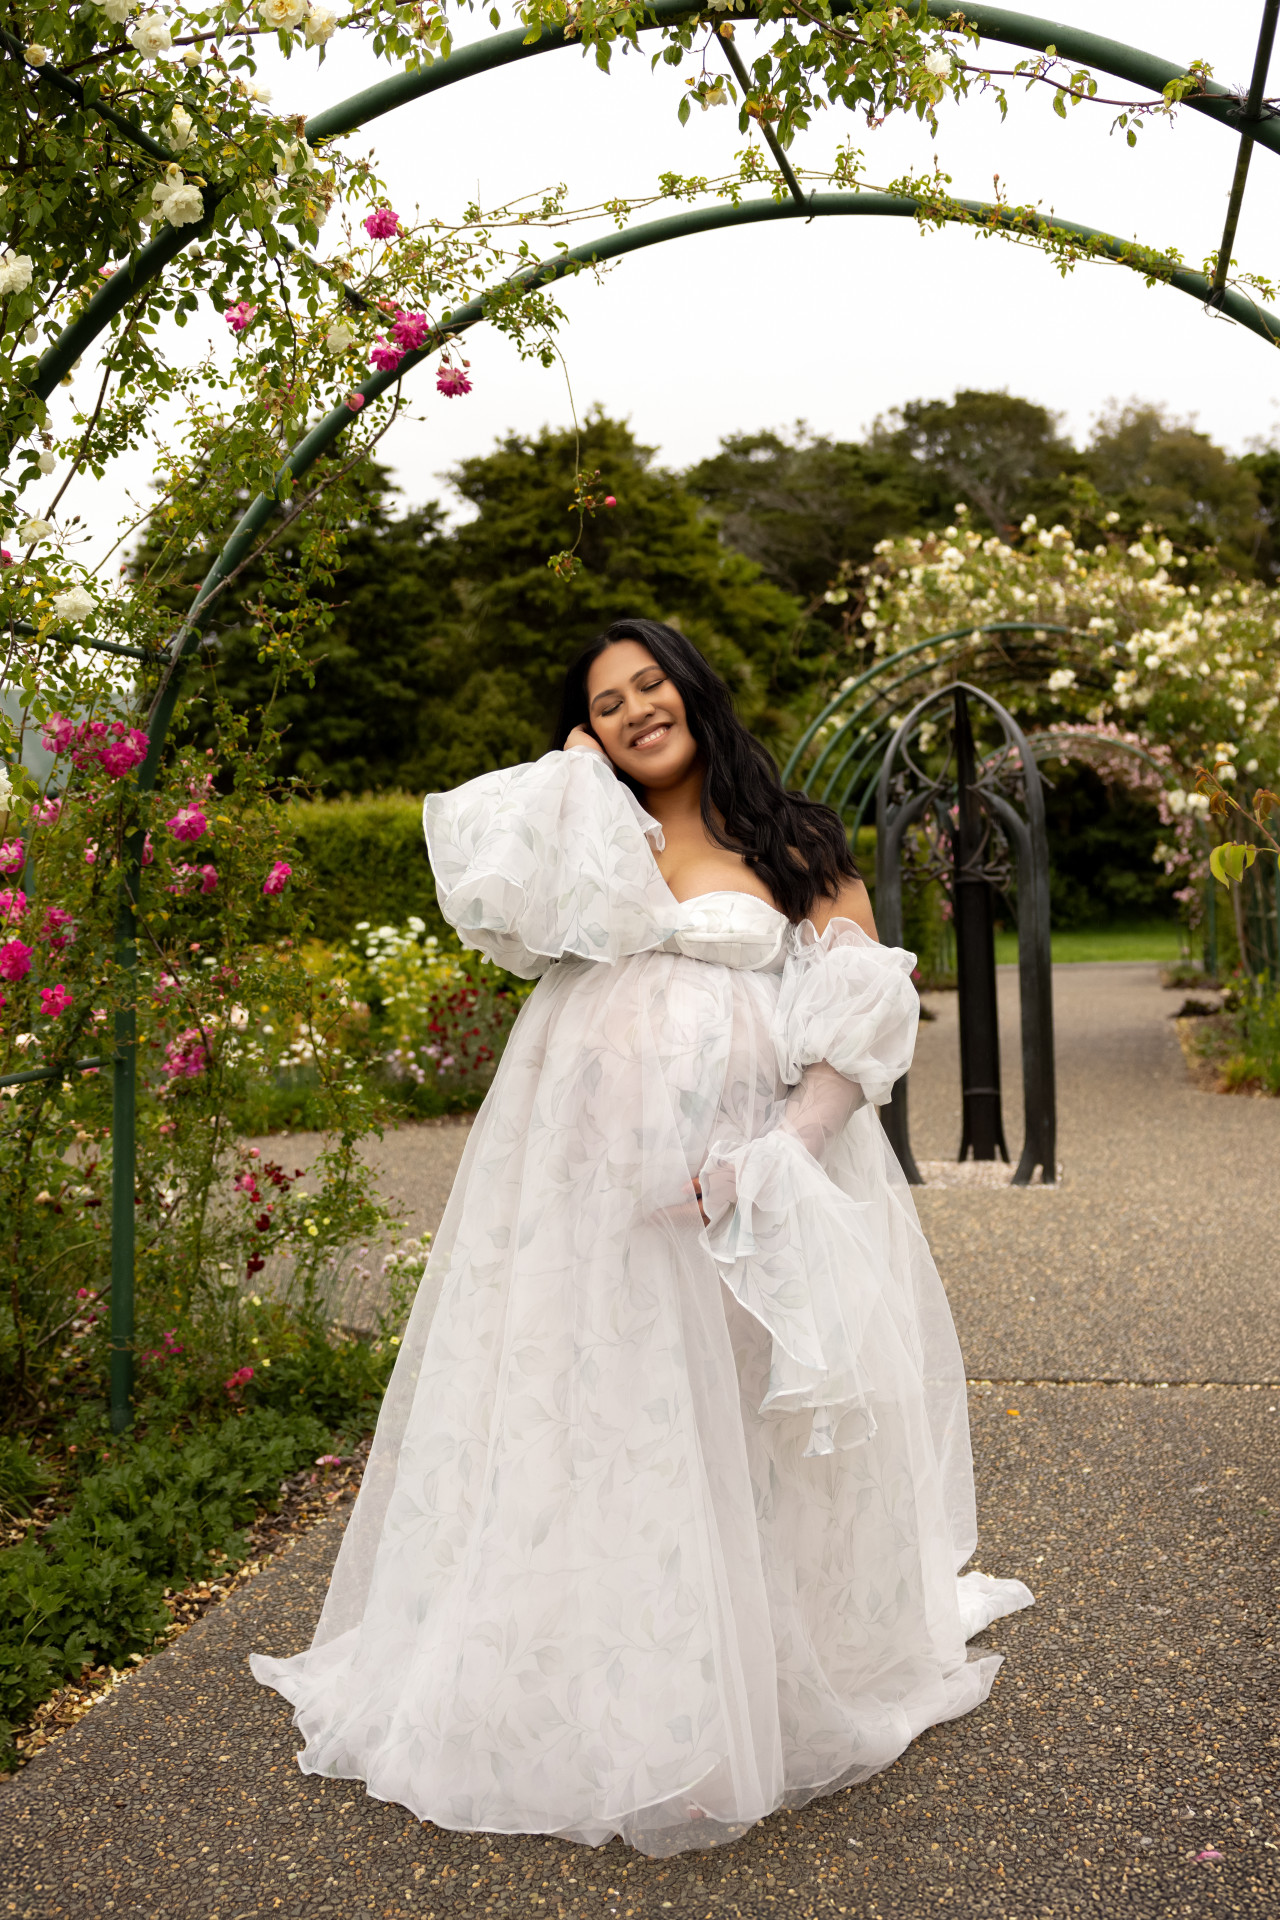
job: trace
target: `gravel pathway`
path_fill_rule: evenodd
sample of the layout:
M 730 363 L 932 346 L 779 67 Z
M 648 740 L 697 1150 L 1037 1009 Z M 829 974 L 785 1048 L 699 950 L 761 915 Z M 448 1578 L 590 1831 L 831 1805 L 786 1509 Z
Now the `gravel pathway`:
M 288 1708 L 248 1678 L 251 1650 L 292 1651 L 307 1644 L 343 1524 L 338 1509 L 4 1786 L 0 1912 L 25 1917 L 135 1915 L 157 1920 L 496 1915 L 568 1920 L 839 1915 L 905 1920 L 936 1914 L 1046 1920 L 1070 1916 L 1274 1916 L 1280 1912 L 1280 1722 L 1275 1651 L 1275 1555 L 1280 1496 L 1280 1292 L 1265 1178 L 1276 1167 L 1280 1105 L 1192 1093 L 1153 968 L 1079 968 L 1057 971 L 1064 1183 L 1059 1191 L 926 1190 L 920 1197 L 969 1356 L 982 1541 L 979 1565 L 1027 1580 L 1039 1602 L 982 1637 L 1009 1655 L 988 1705 L 964 1720 L 930 1730 L 879 1780 L 767 1822 L 737 1845 L 663 1864 L 614 1845 L 594 1851 L 543 1838 L 448 1835 L 368 1797 L 357 1784 L 302 1778 L 292 1764 Z M 913 1093 L 917 1153 L 942 1160 L 958 1139 L 953 1010 L 924 1030 Z M 423 1224 L 460 1137 L 417 1128 L 396 1137 Z

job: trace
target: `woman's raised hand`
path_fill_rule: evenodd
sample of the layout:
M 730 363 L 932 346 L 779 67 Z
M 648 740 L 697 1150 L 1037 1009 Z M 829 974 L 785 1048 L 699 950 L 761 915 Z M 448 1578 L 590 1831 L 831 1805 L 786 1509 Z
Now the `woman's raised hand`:
M 599 742 L 582 726 L 575 726 L 566 740 L 564 750 L 588 750 L 606 759 L 608 758 Z

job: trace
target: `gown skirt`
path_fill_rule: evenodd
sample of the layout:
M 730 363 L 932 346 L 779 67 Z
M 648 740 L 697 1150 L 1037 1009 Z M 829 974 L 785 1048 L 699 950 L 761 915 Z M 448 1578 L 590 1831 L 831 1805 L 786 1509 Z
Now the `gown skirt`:
M 967 1657 L 966 1639 L 1033 1598 L 1021 1582 L 961 1571 L 977 1544 L 964 1370 L 945 1294 L 876 1111 L 910 1061 L 918 1012 L 910 956 L 837 919 L 821 938 L 752 896 L 726 892 L 676 904 L 652 859 L 661 831 L 599 756 L 572 751 L 487 776 L 426 802 L 426 832 L 443 909 L 466 943 L 539 983 L 521 1011 L 467 1146 L 400 1349 L 366 1471 L 310 1650 L 291 1658 L 251 1657 L 253 1674 L 293 1703 L 304 1771 L 365 1781 L 369 1792 L 450 1830 L 555 1834 L 594 1846 L 616 1835 L 651 1856 L 729 1842 L 773 1810 L 856 1784 L 890 1765 L 921 1730 L 974 1709 L 987 1697 L 1001 1656 Z

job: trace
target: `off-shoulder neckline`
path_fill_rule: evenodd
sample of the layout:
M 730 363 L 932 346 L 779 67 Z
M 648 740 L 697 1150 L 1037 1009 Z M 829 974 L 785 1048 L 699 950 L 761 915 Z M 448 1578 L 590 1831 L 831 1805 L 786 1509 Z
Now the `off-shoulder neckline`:
M 780 919 L 786 920 L 787 916 L 761 896 L 749 893 L 741 889 L 714 889 L 681 901 L 671 896 L 678 907 L 690 907 L 705 900 L 725 897 L 750 899 Z

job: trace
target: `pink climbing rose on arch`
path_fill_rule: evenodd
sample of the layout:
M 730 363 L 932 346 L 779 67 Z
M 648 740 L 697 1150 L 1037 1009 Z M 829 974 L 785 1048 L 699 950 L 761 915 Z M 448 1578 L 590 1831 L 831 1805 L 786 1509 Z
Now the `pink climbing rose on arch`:
M 399 232 L 399 216 L 389 207 L 383 206 L 375 209 L 366 216 L 362 224 L 371 239 L 386 239 L 395 237 Z
M 165 823 L 174 838 L 182 842 L 192 842 L 199 839 L 207 831 L 208 823 L 207 817 L 199 806 L 193 804 L 181 808 Z
M 278 861 L 272 867 L 263 884 L 262 892 L 272 897 L 281 894 L 292 874 L 292 867 L 284 862 Z
M 438 375 L 436 385 L 439 392 L 447 397 L 454 397 L 467 394 L 472 390 L 472 384 L 465 369 L 466 362 L 462 368 L 451 365 L 443 366 Z
M 15 983 L 20 982 L 29 974 L 34 956 L 34 949 L 15 937 L 0 945 L 0 979 Z
M 420 312 L 405 312 L 399 309 L 390 330 L 393 339 L 403 351 L 415 351 L 422 348 L 430 330 L 430 323 L 427 314 Z
M 398 368 L 402 355 L 397 348 L 387 343 L 385 335 L 377 335 L 377 342 L 370 351 L 369 358 L 371 364 L 378 372 L 393 372 Z
M 40 990 L 41 1010 L 46 1017 L 57 1018 L 72 1004 L 73 996 L 63 983 L 58 983 L 51 988 L 45 988 Z
M 23 839 L 19 838 L 12 841 L 0 843 L 0 874 L 14 876 L 21 873 L 25 860 L 25 851 Z
M 238 335 L 243 333 L 260 309 L 246 300 L 242 300 L 224 312 L 224 318 L 233 333 Z
M 27 908 L 27 896 L 22 889 L 7 888 L 0 891 L 0 922 L 19 922 L 25 915 Z

